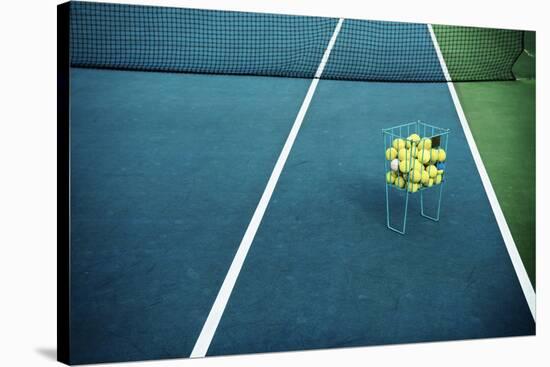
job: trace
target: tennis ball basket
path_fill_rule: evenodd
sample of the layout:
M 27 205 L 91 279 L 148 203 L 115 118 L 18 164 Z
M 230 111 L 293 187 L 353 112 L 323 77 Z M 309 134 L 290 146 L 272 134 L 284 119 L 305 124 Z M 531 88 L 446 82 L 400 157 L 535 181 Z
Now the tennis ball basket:
M 442 191 L 446 178 L 447 147 L 450 130 L 417 121 L 396 126 L 382 130 L 384 139 L 385 163 L 385 183 L 387 228 L 401 234 L 405 234 L 407 221 L 407 213 L 410 195 L 420 195 L 420 211 L 422 216 L 434 221 L 439 221 L 440 215 Z M 431 200 L 427 203 L 429 195 Z

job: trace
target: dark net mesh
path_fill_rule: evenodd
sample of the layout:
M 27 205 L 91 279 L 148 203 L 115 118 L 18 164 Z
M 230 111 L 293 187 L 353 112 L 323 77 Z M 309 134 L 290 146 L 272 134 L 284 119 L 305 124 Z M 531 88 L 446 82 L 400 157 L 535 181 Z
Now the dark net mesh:
M 331 18 L 146 6 L 80 2 L 71 2 L 70 44 L 71 66 L 82 67 L 178 72 L 257 75 L 313 78 L 339 19 Z M 344 22 L 321 78 L 333 79 L 393 81 L 446 81 L 428 28 L 425 24 L 356 20 L 346 20 Z M 453 80 L 513 80 L 512 66 L 523 49 L 522 31 L 458 27 L 434 26 L 434 31 Z

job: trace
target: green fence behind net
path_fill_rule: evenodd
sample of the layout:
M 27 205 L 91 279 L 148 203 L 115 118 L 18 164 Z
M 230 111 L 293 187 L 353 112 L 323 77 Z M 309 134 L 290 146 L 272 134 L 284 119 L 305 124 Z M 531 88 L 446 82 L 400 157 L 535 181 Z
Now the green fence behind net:
M 222 11 L 101 3 L 71 2 L 70 15 L 71 66 L 151 71 L 257 75 L 313 78 L 338 21 L 333 18 Z M 321 78 L 330 79 L 430 82 L 446 81 L 428 27 L 424 24 L 345 19 Z M 523 31 L 447 26 L 434 26 L 433 29 L 453 81 L 513 80 L 512 66 L 523 50 Z

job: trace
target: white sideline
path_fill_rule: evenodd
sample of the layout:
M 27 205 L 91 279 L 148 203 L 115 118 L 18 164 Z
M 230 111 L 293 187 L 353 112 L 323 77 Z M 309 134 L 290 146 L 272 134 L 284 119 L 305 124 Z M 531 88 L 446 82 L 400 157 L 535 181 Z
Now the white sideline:
M 469 126 L 452 81 L 435 35 L 432 26 L 428 24 L 428 29 L 444 75 L 447 81 L 447 85 L 449 90 L 465 135 L 490 203 L 506 247 L 533 318 L 536 323 L 536 294 L 528 276 L 508 226 L 485 168 Z
M 280 154 L 270 177 L 256 209 L 244 235 L 226 276 L 193 349 L 190 356 L 192 358 L 205 356 L 209 348 L 226 306 L 242 267 L 268 205 L 274 190 L 299 131 L 319 81 L 319 77 L 321 76 L 342 25 L 344 19 L 340 18 L 335 29 L 316 72 L 315 77 L 312 81 L 290 132 Z

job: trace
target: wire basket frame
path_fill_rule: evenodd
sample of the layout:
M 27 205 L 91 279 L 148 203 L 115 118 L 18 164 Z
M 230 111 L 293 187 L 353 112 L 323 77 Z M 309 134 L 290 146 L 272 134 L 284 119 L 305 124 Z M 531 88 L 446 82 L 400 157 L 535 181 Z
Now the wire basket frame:
M 386 203 L 386 220 L 388 228 L 400 234 L 405 234 L 406 230 L 409 195 L 420 192 L 420 215 L 433 221 L 439 221 L 441 209 L 441 200 L 443 187 L 447 179 L 447 149 L 450 130 L 432 125 L 419 121 L 399 125 L 382 130 L 385 156 L 384 163 Z M 391 204 L 393 194 L 397 194 L 404 202 L 402 206 L 402 213 L 396 226 L 392 218 L 392 211 L 398 207 Z M 427 209 L 424 196 L 430 191 L 435 193 L 436 197 L 435 207 L 431 211 Z

